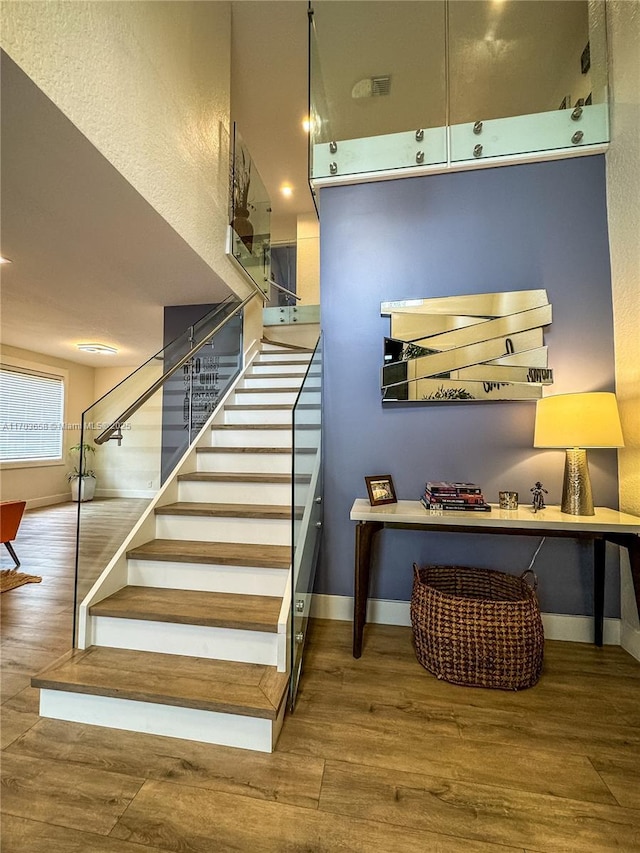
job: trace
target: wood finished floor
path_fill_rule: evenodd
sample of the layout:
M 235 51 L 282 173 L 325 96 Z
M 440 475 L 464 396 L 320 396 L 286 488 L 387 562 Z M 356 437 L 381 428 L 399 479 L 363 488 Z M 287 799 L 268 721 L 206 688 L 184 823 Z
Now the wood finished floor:
M 43 581 L 2 594 L 2 853 L 143 853 L 147 851 L 233 853 L 426 853 L 591 853 L 640 851 L 640 664 L 619 648 L 547 642 L 543 677 L 535 688 L 518 693 L 460 688 L 435 680 L 415 662 L 409 629 L 368 625 L 362 659 L 351 657 L 350 623 L 312 622 L 297 710 L 286 718 L 276 752 L 269 755 L 39 718 L 38 691 L 29 686 L 29 677 L 66 650 L 70 642 L 75 506 L 63 505 L 26 514 L 16 546 L 25 571 L 42 575 Z M 102 520 L 92 545 L 98 553 L 126 524 L 127 502 L 97 502 L 92 509 Z

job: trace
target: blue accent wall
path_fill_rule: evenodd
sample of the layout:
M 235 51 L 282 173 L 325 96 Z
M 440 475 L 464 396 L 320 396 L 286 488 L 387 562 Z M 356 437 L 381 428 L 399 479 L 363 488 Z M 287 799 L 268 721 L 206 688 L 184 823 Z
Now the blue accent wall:
M 354 498 L 366 496 L 364 475 L 392 473 L 399 499 L 419 499 L 426 480 L 471 480 L 481 485 L 488 500 L 496 503 L 499 489 L 517 490 L 523 502 L 537 479 L 548 489 L 547 503 L 560 504 L 565 452 L 532 449 L 535 402 L 474 402 L 382 405 L 379 382 L 384 334 L 389 334 L 389 318 L 380 316 L 380 302 L 388 300 L 545 288 L 553 308 L 553 323 L 544 330 L 555 381 L 544 394 L 614 390 L 614 353 L 604 157 L 598 156 L 323 189 L 320 193 L 321 241 L 321 304 L 325 343 L 325 532 L 316 592 L 353 596 L 354 526 L 348 516 Z M 532 537 L 459 535 L 385 530 L 379 536 L 370 594 L 375 598 L 409 600 L 413 562 L 440 562 L 484 566 L 519 573 L 527 567 L 538 541 Z M 547 539 L 536 562 L 542 611 L 572 614 L 592 614 L 592 546 L 572 540 Z M 617 508 L 616 451 L 589 451 L 594 503 Z M 605 616 L 619 616 L 618 549 L 608 548 Z

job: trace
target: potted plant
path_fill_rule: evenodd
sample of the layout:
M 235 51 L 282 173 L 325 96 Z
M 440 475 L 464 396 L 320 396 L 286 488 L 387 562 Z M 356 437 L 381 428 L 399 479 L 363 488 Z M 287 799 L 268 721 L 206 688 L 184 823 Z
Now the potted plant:
M 92 445 L 85 443 L 81 443 L 70 448 L 69 453 L 78 453 L 78 462 L 72 471 L 67 474 L 67 479 L 71 486 L 72 501 L 88 501 L 93 499 L 95 493 L 96 483 L 96 476 L 94 471 L 88 467 L 87 460 L 88 454 L 95 453 L 95 449 Z

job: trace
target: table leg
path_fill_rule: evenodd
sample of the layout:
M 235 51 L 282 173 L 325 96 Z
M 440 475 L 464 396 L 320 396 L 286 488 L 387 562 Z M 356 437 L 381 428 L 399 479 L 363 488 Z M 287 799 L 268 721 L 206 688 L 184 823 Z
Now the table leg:
M 353 654 L 354 658 L 360 658 L 362 651 L 363 632 L 366 619 L 366 614 L 369 584 L 372 544 L 374 535 L 384 526 L 382 522 L 361 522 L 356 525 L 355 554 L 354 581 L 354 616 L 353 639 Z
M 640 617 L 640 536 L 629 533 L 618 534 L 612 533 L 605 534 L 605 539 L 627 549 L 630 563 L 632 581 L 634 589 L 637 613 Z
M 596 646 L 603 646 L 603 639 L 604 601 L 606 541 L 602 538 L 594 538 L 594 642 Z

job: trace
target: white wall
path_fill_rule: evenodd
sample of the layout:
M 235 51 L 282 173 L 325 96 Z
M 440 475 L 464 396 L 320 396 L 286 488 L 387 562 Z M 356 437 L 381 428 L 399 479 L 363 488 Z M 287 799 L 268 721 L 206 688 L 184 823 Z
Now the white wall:
M 299 216 L 297 220 L 297 255 L 296 278 L 296 290 L 301 299 L 301 305 L 320 304 L 320 257 L 319 234 L 319 223 L 315 214 Z
M 616 386 L 626 447 L 618 453 L 619 470 L 620 509 L 640 516 L 640 334 L 640 141 L 640 3 L 623 0 L 611 0 L 608 4 L 608 28 L 610 52 L 610 77 L 612 96 L 612 142 L 607 157 L 607 185 L 616 353 Z M 623 645 L 640 659 L 640 628 L 627 556 L 622 559 L 622 599 Z
M 249 288 L 227 259 L 224 251 L 227 220 L 230 93 L 230 6 L 228 2 L 98 2 L 49 0 L 45 2 L 2 3 L 2 47 L 113 165 L 234 290 L 244 296 Z
M 128 419 L 122 431 L 123 439 L 120 445 L 114 439 L 97 447 L 92 463 L 97 477 L 96 495 L 100 497 L 152 497 L 160 486 L 162 439 L 162 391 L 159 391 Z M 136 373 L 120 388 L 115 390 L 104 400 L 95 404 L 87 418 L 96 426 L 91 435 L 96 437 L 161 376 L 163 367 L 161 361 L 148 366 Z M 95 369 L 94 399 L 98 401 L 131 373 L 129 368 L 110 368 Z
M 80 426 L 82 412 L 94 401 L 94 369 L 71 362 L 35 352 L 3 345 L 1 353 L 2 363 L 62 375 L 65 385 L 65 410 L 63 436 L 63 459 L 56 463 L 30 463 L 26 464 L 4 463 L 0 464 L 0 494 L 2 500 L 26 500 L 29 507 L 41 506 L 70 500 L 70 489 L 66 476 L 76 462 L 68 454 L 68 448 L 80 441 Z

